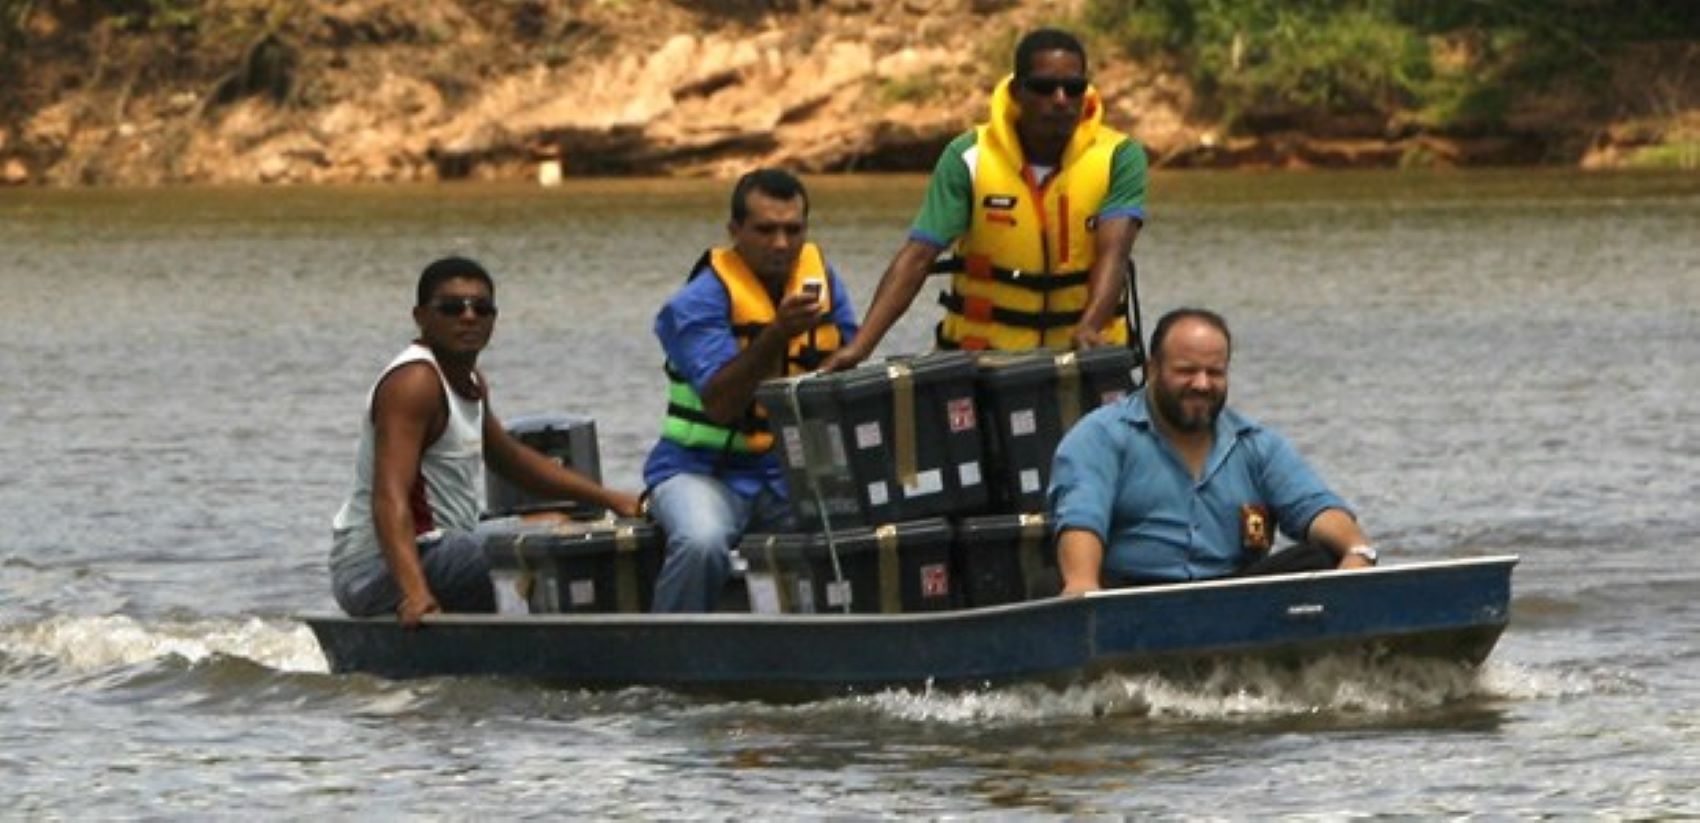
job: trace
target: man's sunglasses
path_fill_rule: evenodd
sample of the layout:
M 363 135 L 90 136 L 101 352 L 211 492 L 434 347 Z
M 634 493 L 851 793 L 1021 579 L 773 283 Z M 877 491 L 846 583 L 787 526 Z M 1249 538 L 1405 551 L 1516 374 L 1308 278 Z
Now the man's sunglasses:
M 1039 96 L 1047 97 L 1053 96 L 1059 88 L 1070 98 L 1078 98 L 1083 95 L 1088 85 L 1087 79 L 1080 77 L 1059 78 L 1027 76 L 1020 79 L 1021 85 L 1026 91 Z
M 440 315 L 449 318 L 460 318 L 468 308 L 479 318 L 490 318 L 496 316 L 498 312 L 497 306 L 490 300 L 485 298 L 462 297 L 437 299 L 430 307 Z

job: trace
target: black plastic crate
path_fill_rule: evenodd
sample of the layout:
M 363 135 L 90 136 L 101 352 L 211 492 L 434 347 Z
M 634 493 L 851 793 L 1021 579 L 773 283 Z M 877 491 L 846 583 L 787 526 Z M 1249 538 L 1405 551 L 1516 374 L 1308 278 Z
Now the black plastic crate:
M 1053 456 L 1062 437 L 1080 417 L 1098 407 L 1125 398 L 1133 389 L 1134 354 L 1126 347 L 1114 346 L 1075 352 L 1057 352 L 1043 349 L 1020 353 L 982 353 L 976 363 L 977 402 L 982 414 L 987 481 L 995 511 L 1003 513 L 1043 510 Z
M 826 518 L 837 528 L 984 512 L 989 499 L 981 465 L 981 440 L 975 396 L 973 356 L 963 352 L 941 352 L 862 366 L 847 372 L 768 381 L 756 393 L 774 424 L 796 514 L 803 530 L 817 530 Z
M 745 535 L 738 549 L 748 564 L 746 578 L 753 612 L 843 612 L 845 604 L 855 613 L 892 613 L 948 610 L 960 604 L 950 565 L 953 530 L 945 519 L 934 518 L 873 527 L 838 530 L 832 536 L 842 580 L 834 573 L 833 556 L 824 533 Z
M 650 607 L 663 553 L 663 541 L 658 530 L 643 520 L 605 520 L 601 521 L 522 525 L 486 534 L 483 547 L 498 589 L 499 600 L 512 596 L 526 603 L 531 613 L 646 612 Z
M 600 461 L 595 422 L 591 417 L 563 413 L 547 413 L 516 418 L 507 422 L 508 432 L 521 442 L 596 482 L 601 483 Z M 509 483 L 503 477 L 486 470 L 486 516 L 495 517 L 544 511 L 560 511 L 576 519 L 595 520 L 606 516 L 605 508 L 574 500 L 545 500 Z
M 1045 515 L 1034 513 L 965 518 L 956 526 L 953 559 L 967 607 L 988 606 L 1053 596 L 1062 589 Z

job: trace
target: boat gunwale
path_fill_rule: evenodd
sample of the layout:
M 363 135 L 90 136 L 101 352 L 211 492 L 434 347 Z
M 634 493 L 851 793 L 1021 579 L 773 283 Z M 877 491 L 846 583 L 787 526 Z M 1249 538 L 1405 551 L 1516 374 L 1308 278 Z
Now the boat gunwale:
M 421 625 L 522 625 L 527 626 L 584 625 L 731 624 L 746 628 L 766 624 L 793 626 L 810 623 L 828 625 L 901 623 L 910 624 L 961 622 L 1022 612 L 1065 608 L 1072 604 L 1082 607 L 1109 605 L 1116 601 L 1157 597 L 1178 592 L 1194 593 L 1254 587 L 1267 587 L 1282 583 L 1349 578 L 1369 580 L 1388 575 L 1487 566 L 1515 567 L 1522 559 L 1514 553 L 1465 558 L 1433 560 L 1348 570 L 1331 569 L 1318 571 L 1155 584 L 1088 592 L 1078 597 L 1054 596 L 1010 603 L 936 611 L 894 613 L 848 613 L 836 612 L 773 614 L 738 612 L 689 613 L 617 613 L 611 612 L 523 614 L 441 613 L 424 615 Z M 331 612 L 316 612 L 299 615 L 306 622 L 394 623 L 394 616 L 355 617 Z

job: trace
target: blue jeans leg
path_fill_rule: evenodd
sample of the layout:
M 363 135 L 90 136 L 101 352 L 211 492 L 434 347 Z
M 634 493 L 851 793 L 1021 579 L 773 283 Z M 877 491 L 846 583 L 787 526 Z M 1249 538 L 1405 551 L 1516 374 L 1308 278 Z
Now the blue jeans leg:
M 657 485 L 650 495 L 651 515 L 667 536 L 665 559 L 657 581 L 653 605 L 653 612 L 707 612 L 713 610 L 731 571 L 730 550 L 737 542 L 750 515 L 750 503 L 715 478 L 693 474 L 678 474 Z
M 796 521 L 791 507 L 788 501 L 764 489 L 754 501 L 751 513 L 746 519 L 746 526 L 744 531 L 758 533 L 787 533 L 796 531 Z

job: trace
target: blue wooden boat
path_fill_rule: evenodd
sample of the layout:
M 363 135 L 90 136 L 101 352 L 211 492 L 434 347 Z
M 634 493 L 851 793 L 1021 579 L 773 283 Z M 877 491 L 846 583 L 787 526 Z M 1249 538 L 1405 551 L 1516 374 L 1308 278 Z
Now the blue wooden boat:
M 433 676 L 504 676 L 590 689 L 645 686 L 765 699 L 801 699 L 894 688 L 976 689 L 1021 682 L 1067 685 L 1110 673 L 1187 671 L 1220 662 L 1246 658 L 1298 665 L 1329 655 L 1435 659 L 1475 666 L 1489 654 L 1509 620 L 1510 579 L 1516 556 L 1496 556 L 1396 565 L 1350 572 L 1332 571 L 1132 588 L 955 611 L 905 614 L 708 614 L 434 615 L 417 631 L 402 630 L 393 618 L 306 617 L 334 672 L 362 672 L 390 678 Z

